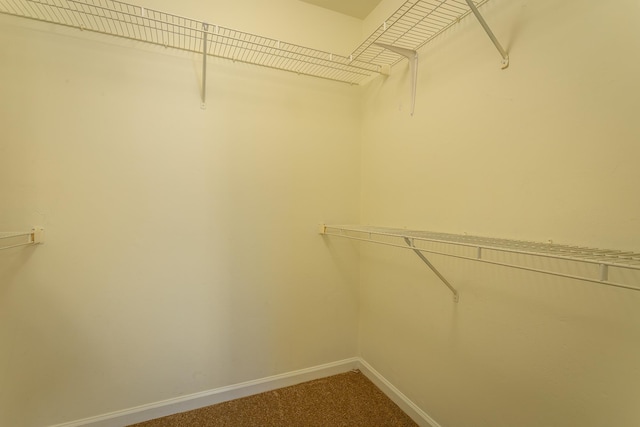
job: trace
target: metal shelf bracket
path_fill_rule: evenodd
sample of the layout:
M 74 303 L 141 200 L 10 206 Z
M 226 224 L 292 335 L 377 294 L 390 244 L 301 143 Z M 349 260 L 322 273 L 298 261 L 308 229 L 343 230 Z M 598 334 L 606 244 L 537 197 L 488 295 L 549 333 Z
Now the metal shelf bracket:
M 373 43 L 378 46 L 403 56 L 409 60 L 410 67 L 411 83 L 411 109 L 410 113 L 412 117 L 413 116 L 415 109 L 416 91 L 417 87 L 418 65 L 418 54 L 416 50 L 413 50 L 382 43 Z

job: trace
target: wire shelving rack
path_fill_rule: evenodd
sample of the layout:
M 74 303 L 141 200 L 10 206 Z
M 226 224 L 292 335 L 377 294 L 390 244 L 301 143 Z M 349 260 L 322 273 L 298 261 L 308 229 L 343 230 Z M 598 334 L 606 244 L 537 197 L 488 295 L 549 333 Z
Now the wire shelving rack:
M 590 248 L 586 247 L 495 238 L 368 226 L 340 225 L 322 225 L 320 231 L 323 235 L 340 237 L 412 250 L 418 254 L 426 253 L 442 255 L 531 271 L 590 282 L 637 291 L 640 291 L 640 283 L 618 282 L 619 274 L 613 274 L 614 270 L 633 270 L 640 274 L 640 253 L 626 251 Z M 438 272 L 434 271 L 454 293 L 454 299 L 457 300 L 457 292 Z M 564 268 L 561 263 L 572 264 L 574 268 Z M 548 262 L 532 262 L 532 260 L 545 260 Z M 553 259 L 560 263 L 550 262 Z M 429 267 L 433 270 L 433 266 L 428 263 Z
M 352 84 L 362 84 L 398 63 L 403 56 L 380 47 L 377 42 L 413 50 L 418 49 L 471 12 L 470 5 L 480 6 L 489 0 L 481 0 L 472 4 L 470 0 L 408 0 L 348 56 L 335 54 L 213 24 L 115 0 L 0 0 L 0 13 L 41 21 L 202 54 L 206 60 L 206 55 Z
M 8 14 L 157 45 L 223 58 L 296 73 L 356 84 L 377 73 L 378 66 L 350 58 L 225 27 L 115 0 L 0 0 L 0 12 Z

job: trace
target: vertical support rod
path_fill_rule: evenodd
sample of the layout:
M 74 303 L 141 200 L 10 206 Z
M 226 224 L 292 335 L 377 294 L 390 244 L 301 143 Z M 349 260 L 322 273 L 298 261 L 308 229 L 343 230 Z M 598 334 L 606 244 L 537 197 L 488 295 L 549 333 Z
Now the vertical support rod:
M 410 61 L 411 85 L 411 108 L 410 115 L 412 116 L 414 115 L 416 99 L 417 88 L 418 70 L 418 54 L 414 51 L 413 57 L 409 59 Z
M 503 59 L 502 64 L 503 69 L 508 67 L 509 63 L 509 56 L 495 36 L 490 28 L 480 13 L 475 5 L 472 0 L 465 0 L 471 10 L 495 46 L 499 52 Z
M 202 90 L 201 99 L 202 103 L 200 107 L 205 108 L 206 104 L 206 82 L 207 60 L 207 52 L 208 30 L 208 24 L 203 22 L 203 57 L 202 80 Z
M 452 292 L 454 296 L 453 299 L 456 304 L 459 300 L 459 296 L 458 292 L 441 274 L 420 251 L 415 247 L 413 243 L 408 237 L 404 237 L 404 239 L 407 244 L 416 254 Z

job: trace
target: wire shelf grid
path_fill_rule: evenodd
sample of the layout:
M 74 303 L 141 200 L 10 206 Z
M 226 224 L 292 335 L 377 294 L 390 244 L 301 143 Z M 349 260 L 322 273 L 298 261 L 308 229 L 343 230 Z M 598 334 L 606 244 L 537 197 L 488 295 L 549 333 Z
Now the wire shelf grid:
M 358 84 L 378 73 L 378 66 L 338 55 L 272 39 L 188 18 L 113 0 L 0 0 L 0 13 L 12 15 L 153 44 L 201 54 L 205 49 L 205 37 L 208 41 L 205 52 L 209 55 L 286 71 L 354 84 Z
M 393 66 L 403 58 L 399 55 L 373 44 L 379 42 L 416 50 L 468 14 L 470 10 L 464 0 L 408 0 L 348 57 L 264 37 L 200 21 L 115 0 L 0 0 L 0 13 L 8 14 L 177 49 L 202 54 L 205 50 L 208 55 L 261 66 L 353 84 L 362 84 L 379 74 L 384 66 Z M 480 0 L 478 6 L 489 0 Z
M 392 246 L 448 256 L 485 262 L 593 282 L 640 291 L 639 286 L 609 281 L 608 267 L 640 271 L 640 253 L 627 251 L 603 249 L 557 244 L 453 234 L 367 226 L 335 225 L 324 225 L 323 234 Z M 497 261 L 487 256 L 487 252 L 515 254 L 589 264 L 597 266 L 599 273 L 596 277 L 585 275 L 574 275 L 547 269 L 528 267 L 513 262 Z M 452 248 L 466 248 L 471 250 L 463 253 L 457 252 Z
M 402 5 L 361 44 L 351 55 L 355 59 L 369 63 L 392 66 L 401 61 L 405 57 L 380 47 L 375 43 L 381 43 L 416 51 L 472 12 L 465 0 L 409 0 Z M 489 0 L 480 0 L 474 2 L 477 8 Z

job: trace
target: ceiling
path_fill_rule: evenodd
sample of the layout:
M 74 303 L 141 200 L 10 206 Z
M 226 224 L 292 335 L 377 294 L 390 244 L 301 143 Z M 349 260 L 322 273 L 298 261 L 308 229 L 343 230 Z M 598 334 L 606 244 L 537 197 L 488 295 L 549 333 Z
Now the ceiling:
M 340 13 L 345 14 L 360 19 L 364 19 L 382 0 L 299 0 L 301 1 L 321 7 Z

